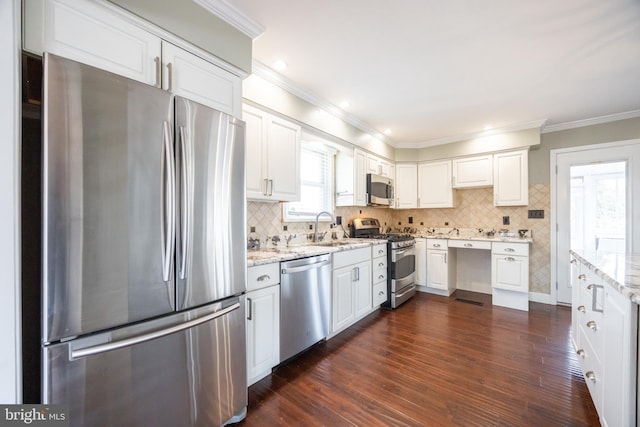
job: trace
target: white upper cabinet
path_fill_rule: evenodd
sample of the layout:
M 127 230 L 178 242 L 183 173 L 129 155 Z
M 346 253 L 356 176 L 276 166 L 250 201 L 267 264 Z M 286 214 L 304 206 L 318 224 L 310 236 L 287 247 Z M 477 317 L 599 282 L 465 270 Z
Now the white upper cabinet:
M 417 208 L 417 202 L 418 180 L 417 164 L 397 164 L 395 168 L 396 172 L 396 176 L 394 188 L 395 190 L 395 202 L 393 206 L 398 209 L 409 208 Z
M 441 161 L 418 164 L 418 208 L 439 208 L 454 207 L 454 191 L 452 185 L 452 160 Z
M 241 82 L 240 78 L 193 54 L 164 41 L 162 41 L 162 65 L 163 89 L 223 112 L 239 117 L 241 113 Z
M 218 110 L 239 117 L 241 112 L 241 78 L 198 56 L 163 40 L 158 36 L 136 25 L 137 18 L 124 19 L 127 12 L 116 12 L 116 8 L 85 0 L 28 0 L 24 3 L 24 49 L 38 55 L 48 52 L 99 68 L 126 77 L 167 90 Z
M 358 149 L 351 150 L 339 151 L 336 157 L 336 206 L 366 206 L 366 174 L 365 170 L 366 154 Z
M 394 165 L 390 162 L 386 160 L 382 159 L 370 154 L 366 154 L 366 173 L 370 173 L 379 175 L 383 176 L 387 178 L 394 179 Z
M 462 188 L 485 187 L 493 185 L 493 155 L 485 155 L 483 156 L 453 159 L 453 188 Z
M 520 151 L 500 153 L 494 154 L 493 172 L 494 176 L 494 206 L 521 206 L 528 205 L 528 150 L 520 150 Z
M 247 198 L 251 199 L 271 201 L 297 201 L 300 197 L 300 149 L 301 127 L 294 123 L 248 105 L 243 105 L 243 119 L 246 123 L 246 176 Z
M 45 52 L 49 52 L 149 84 L 160 86 L 160 77 L 161 39 L 128 22 L 124 21 L 122 17 L 102 6 L 93 2 L 72 0 L 28 0 L 23 2 L 24 18 L 24 36 L 23 49 L 39 55 Z

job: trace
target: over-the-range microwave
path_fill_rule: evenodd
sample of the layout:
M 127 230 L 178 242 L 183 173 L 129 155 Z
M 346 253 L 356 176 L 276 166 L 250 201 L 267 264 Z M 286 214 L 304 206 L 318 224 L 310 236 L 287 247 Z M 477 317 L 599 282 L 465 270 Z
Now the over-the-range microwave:
M 393 180 L 386 177 L 374 174 L 366 174 L 366 181 L 367 204 L 371 206 L 391 206 L 394 199 L 394 193 Z

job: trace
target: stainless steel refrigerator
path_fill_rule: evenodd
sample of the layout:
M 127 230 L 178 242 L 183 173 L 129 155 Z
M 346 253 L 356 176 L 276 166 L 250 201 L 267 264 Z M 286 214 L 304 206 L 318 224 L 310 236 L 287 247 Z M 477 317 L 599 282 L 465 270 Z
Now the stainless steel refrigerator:
M 244 124 L 239 120 L 171 93 L 47 53 L 44 58 L 43 159 L 43 220 L 42 389 L 43 403 L 68 405 L 71 425 L 214 426 L 243 419 L 247 407 L 244 316 L 246 282 Z

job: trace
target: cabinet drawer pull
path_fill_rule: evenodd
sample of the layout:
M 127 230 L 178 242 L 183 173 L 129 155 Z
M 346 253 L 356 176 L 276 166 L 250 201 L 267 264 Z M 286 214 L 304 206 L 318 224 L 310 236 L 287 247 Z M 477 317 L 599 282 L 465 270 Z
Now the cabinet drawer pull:
M 507 252 L 515 252 L 515 249 L 511 248 L 505 248 L 504 251 Z
M 383 275 L 379 275 L 378 279 L 384 279 L 385 276 Z
M 380 262 L 379 265 L 379 267 L 383 267 L 385 264 L 382 262 Z
M 590 380 L 595 383 L 596 381 L 596 376 L 594 372 L 593 371 L 589 371 L 585 373 L 586 378 Z
M 381 296 L 385 294 L 385 292 L 383 291 L 379 291 L 379 294 L 377 295 Z
M 595 331 L 597 330 L 597 325 L 595 321 L 590 321 L 588 322 L 587 322 L 586 326 Z
M 585 311 L 585 306 L 583 305 L 581 305 L 577 307 L 577 310 L 582 313 L 585 313 L 586 309 Z
M 473 244 L 469 243 L 465 243 L 464 246 L 465 247 L 473 247 Z
M 258 281 L 260 282 L 265 281 L 270 279 L 270 276 L 266 274 L 262 275 L 257 278 L 257 282 Z
M 384 249 L 379 249 L 378 252 L 378 254 L 383 254 L 384 253 Z
M 586 275 L 584 274 L 580 274 L 579 276 L 578 274 L 578 279 L 580 280 L 584 280 L 586 279 Z
M 508 261 L 515 261 L 515 258 L 511 257 L 505 257 L 505 260 Z
M 576 351 L 576 354 L 581 357 L 583 358 L 585 357 L 585 353 L 584 349 L 580 349 Z
M 434 242 L 433 247 L 440 247 L 441 245 L 437 243 L 435 243 Z
M 593 284 L 589 284 L 587 287 L 588 290 L 592 290 L 593 289 L 595 285 Z
M 597 312 L 603 313 L 604 311 L 603 309 L 599 309 L 597 306 L 597 298 L 598 290 L 599 288 L 603 290 L 605 288 L 601 285 L 589 284 L 588 288 L 593 290 L 592 297 L 592 311 Z
M 575 259 L 571 259 L 570 262 L 571 264 L 575 264 L 577 263 L 577 259 L 573 258 Z

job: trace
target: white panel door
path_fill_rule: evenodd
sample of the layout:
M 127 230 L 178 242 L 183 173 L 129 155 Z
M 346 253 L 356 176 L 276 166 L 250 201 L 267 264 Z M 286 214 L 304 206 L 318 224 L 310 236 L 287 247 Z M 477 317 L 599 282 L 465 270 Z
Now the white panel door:
M 160 75 L 161 39 L 122 19 L 119 15 L 105 7 L 93 2 L 66 0 L 28 0 L 23 2 L 25 19 L 24 38 L 24 49 L 40 55 L 44 52 L 49 52 L 139 81 L 160 87 Z
M 415 279 L 416 285 L 426 286 L 427 282 L 427 259 L 426 238 L 416 238 L 416 243 L 415 250 L 416 260 Z
M 355 305 L 354 310 L 356 318 L 368 313 L 372 307 L 372 287 L 371 262 L 363 262 L 356 265 L 357 271 L 357 278 L 354 283 L 355 299 L 354 297 Z
M 243 119 L 246 123 L 245 128 L 246 160 L 246 178 L 247 198 L 252 199 L 265 199 L 267 188 L 267 175 L 266 137 L 266 113 L 258 109 L 245 105 L 243 108 Z
M 493 155 L 487 155 L 476 157 L 453 159 L 453 188 L 467 188 L 491 186 L 493 183 Z
M 280 292 L 279 284 L 247 293 L 247 319 L 246 323 L 247 339 L 247 368 L 248 386 L 270 373 L 271 369 L 279 363 L 280 347 L 279 337 L 280 307 Z
M 424 163 L 418 164 L 418 208 L 435 208 L 454 207 L 454 203 L 452 183 L 452 172 L 451 174 L 452 162 L 450 160 L 436 162 Z
M 448 290 L 448 280 L 447 251 L 429 250 L 427 252 L 427 286 L 438 289 Z
M 494 206 L 522 206 L 528 204 L 528 151 L 523 150 L 519 151 L 494 154 L 494 163 L 493 167 L 494 201 Z
M 417 187 L 418 183 L 417 168 L 417 164 L 396 164 L 395 195 L 395 202 L 394 207 L 400 209 L 417 207 Z
M 353 286 L 355 275 L 353 266 L 348 266 L 334 270 L 332 277 L 332 332 L 336 332 L 352 323 L 355 318 L 354 304 L 354 298 L 355 294 Z
M 529 262 L 528 257 L 509 256 L 501 255 L 492 255 L 492 287 L 515 291 L 528 292 L 528 270 Z
M 272 188 L 270 192 L 273 199 L 280 201 L 299 201 L 300 197 L 300 153 L 301 127 L 295 123 L 270 115 L 269 114 L 267 125 L 267 155 L 268 173 Z
M 193 54 L 164 41 L 162 44 L 163 88 L 176 94 L 223 112 L 239 117 L 241 110 L 241 82 L 240 78 Z

